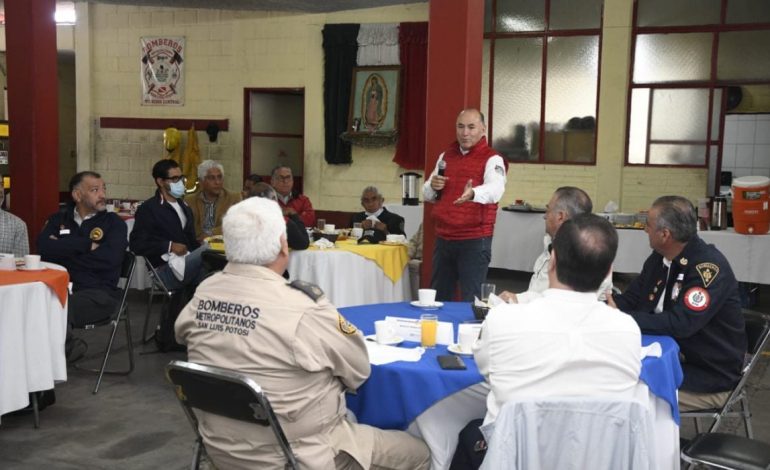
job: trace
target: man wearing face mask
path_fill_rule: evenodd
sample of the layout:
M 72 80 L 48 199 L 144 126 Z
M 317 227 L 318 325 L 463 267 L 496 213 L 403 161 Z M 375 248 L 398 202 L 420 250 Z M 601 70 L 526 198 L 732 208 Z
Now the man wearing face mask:
M 51 215 L 37 239 L 37 246 L 42 259 L 66 267 L 73 285 L 68 301 L 68 326 L 80 327 L 106 319 L 111 315 L 120 300 L 120 292 L 117 287 L 127 243 L 127 224 L 115 213 L 106 211 L 106 186 L 100 175 L 89 170 L 75 174 L 71 179 L 69 185 L 74 204 L 68 204 L 63 210 Z M 75 345 L 68 335 L 66 348 L 68 360 Z
M 138 255 L 146 257 L 156 269 L 160 278 L 169 289 L 174 290 L 190 285 L 198 285 L 203 275 L 200 254 L 208 247 L 199 243 L 195 236 L 193 212 L 183 199 L 185 192 L 185 181 L 179 166 L 174 160 L 164 159 L 159 161 L 153 166 L 152 175 L 157 187 L 155 195 L 141 204 L 137 210 L 135 218 L 135 224 L 130 236 L 130 246 L 132 251 Z

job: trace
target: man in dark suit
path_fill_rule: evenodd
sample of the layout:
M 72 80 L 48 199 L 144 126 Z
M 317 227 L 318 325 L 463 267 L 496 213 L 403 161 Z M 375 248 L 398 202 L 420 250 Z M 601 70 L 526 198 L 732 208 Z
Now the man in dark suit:
M 364 230 L 377 230 L 386 234 L 399 234 L 404 235 L 404 218 L 394 213 L 390 212 L 383 206 L 384 198 L 376 187 L 372 186 L 368 186 L 363 190 L 361 198 L 361 203 L 365 210 L 352 216 L 350 224 L 352 228 L 354 223 L 361 223 Z
M 137 210 L 134 228 L 131 233 L 129 242 L 131 250 L 138 255 L 146 257 L 157 270 L 159 277 L 169 289 L 174 290 L 184 286 L 197 285 L 201 280 L 203 275 L 200 253 L 208 248 L 206 244 L 201 245 L 196 239 L 194 227 L 194 217 L 191 208 L 184 202 L 185 186 L 184 178 L 177 162 L 169 159 L 162 159 L 153 166 L 152 174 L 157 187 L 155 195 L 141 204 Z

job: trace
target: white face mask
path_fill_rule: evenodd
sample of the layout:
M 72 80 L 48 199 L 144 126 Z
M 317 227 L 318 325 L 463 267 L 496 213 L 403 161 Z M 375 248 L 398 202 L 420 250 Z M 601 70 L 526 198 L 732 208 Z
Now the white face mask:
M 185 185 L 184 181 L 180 180 L 169 185 L 169 192 L 173 198 L 181 198 L 185 193 Z

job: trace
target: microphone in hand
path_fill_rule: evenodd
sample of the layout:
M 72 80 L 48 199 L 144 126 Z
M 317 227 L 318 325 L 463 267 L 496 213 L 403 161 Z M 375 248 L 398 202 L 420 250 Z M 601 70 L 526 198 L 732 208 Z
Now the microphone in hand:
M 446 165 L 446 161 L 442 159 L 438 164 L 438 169 L 437 173 L 438 175 L 443 177 L 445 174 Z M 440 200 L 442 191 L 440 190 L 436 190 L 436 201 Z

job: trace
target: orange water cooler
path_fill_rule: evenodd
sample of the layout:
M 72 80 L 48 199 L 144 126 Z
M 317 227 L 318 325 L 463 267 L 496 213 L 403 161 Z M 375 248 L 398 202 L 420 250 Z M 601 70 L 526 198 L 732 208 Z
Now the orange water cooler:
M 770 178 L 762 176 L 747 176 L 734 179 L 732 183 L 733 201 L 733 217 L 735 232 L 745 234 L 766 234 L 770 229 L 770 210 L 768 206 L 770 202 L 768 192 L 770 188 Z

